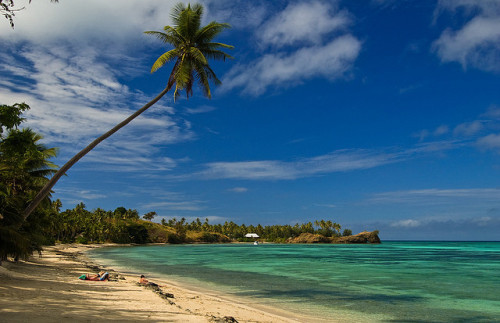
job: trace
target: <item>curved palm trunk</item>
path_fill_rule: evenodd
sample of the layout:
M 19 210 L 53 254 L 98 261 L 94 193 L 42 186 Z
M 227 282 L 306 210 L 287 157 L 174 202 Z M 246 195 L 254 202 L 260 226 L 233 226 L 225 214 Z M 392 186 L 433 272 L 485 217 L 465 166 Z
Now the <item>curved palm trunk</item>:
M 123 121 L 104 134 L 99 137 L 78 153 L 59 169 L 41 190 L 35 197 L 25 210 L 23 215 L 25 221 L 32 212 L 49 193 L 60 178 L 63 175 L 77 162 L 101 142 L 113 134 L 126 125 L 153 105 L 163 97 L 168 91 L 171 85 L 167 85 L 167 87 L 154 98 L 140 109 Z

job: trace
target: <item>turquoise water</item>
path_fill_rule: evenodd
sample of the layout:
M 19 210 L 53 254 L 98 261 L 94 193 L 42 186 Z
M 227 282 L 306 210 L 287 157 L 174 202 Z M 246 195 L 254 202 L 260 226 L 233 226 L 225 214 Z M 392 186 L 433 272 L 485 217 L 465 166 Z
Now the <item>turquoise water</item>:
M 251 297 L 251 301 L 287 309 L 297 313 L 334 320 L 373 322 L 500 322 L 500 242 L 385 242 L 379 245 L 314 245 L 264 244 L 257 246 L 248 244 L 200 245 L 165 245 L 107 248 L 96 249 L 90 254 L 102 263 L 121 267 L 134 272 L 147 273 L 158 277 L 165 276 L 205 288 L 214 289 L 244 297 Z

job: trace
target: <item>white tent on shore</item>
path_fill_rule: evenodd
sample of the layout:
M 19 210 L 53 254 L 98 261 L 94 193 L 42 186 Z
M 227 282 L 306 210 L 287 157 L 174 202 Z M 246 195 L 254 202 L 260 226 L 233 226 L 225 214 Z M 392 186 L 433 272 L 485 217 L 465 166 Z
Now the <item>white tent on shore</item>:
M 245 236 L 245 237 L 250 238 L 260 238 L 258 237 L 260 236 L 255 233 L 247 233 Z

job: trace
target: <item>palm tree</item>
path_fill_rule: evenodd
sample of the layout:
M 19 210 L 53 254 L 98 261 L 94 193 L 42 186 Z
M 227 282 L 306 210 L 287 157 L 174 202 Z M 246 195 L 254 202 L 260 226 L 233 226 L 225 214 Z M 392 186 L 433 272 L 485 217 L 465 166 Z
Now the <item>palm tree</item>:
M 211 99 L 210 82 L 219 85 L 220 81 L 208 64 L 208 59 L 223 60 L 233 58 L 220 49 L 232 49 L 232 46 L 212 41 L 217 35 L 230 26 L 225 23 L 218 23 L 214 21 L 203 27 L 200 27 L 203 14 L 203 8 L 200 4 L 190 5 L 179 3 L 174 8 L 172 12 L 172 18 L 174 26 L 164 26 L 164 32 L 149 31 L 145 33 L 155 36 L 165 43 L 173 46 L 174 48 L 161 55 L 152 66 L 151 72 L 154 72 L 167 63 L 173 61 L 174 65 L 165 88 L 153 99 L 126 119 L 104 134 L 96 139 L 72 158 L 64 165 L 58 171 L 38 194 L 25 210 L 23 215 L 26 219 L 57 182 L 73 165 L 101 142 L 122 128 L 157 102 L 175 85 L 174 101 L 183 89 L 188 97 L 193 95 L 193 85 L 197 82 L 203 90 L 205 96 Z
M 48 160 L 57 154 L 56 148 L 48 148 L 39 142 L 43 137 L 28 128 L 20 130 L 8 127 L 8 134 L 4 137 L 0 136 L 0 261 L 10 255 L 17 257 L 25 257 L 38 248 L 41 241 L 39 234 L 41 229 L 39 221 L 45 212 L 40 212 L 35 219 L 25 226 L 21 213 L 27 203 L 44 185 L 48 180 L 48 176 L 54 173 L 56 166 Z M 49 198 L 44 198 L 45 205 L 50 206 Z M 17 127 L 16 123 L 12 125 L 13 127 Z M 21 117 L 19 122 L 23 122 Z

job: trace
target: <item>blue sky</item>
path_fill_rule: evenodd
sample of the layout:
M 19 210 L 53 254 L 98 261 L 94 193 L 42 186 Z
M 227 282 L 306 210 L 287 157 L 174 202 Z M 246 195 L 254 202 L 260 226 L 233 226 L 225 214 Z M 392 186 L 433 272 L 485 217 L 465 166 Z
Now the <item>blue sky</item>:
M 234 45 L 234 60 L 212 64 L 222 82 L 209 101 L 197 90 L 193 98 L 173 101 L 172 93 L 84 158 L 56 185 L 54 197 L 62 200 L 65 209 L 83 201 L 89 209 L 125 207 L 136 209 L 142 214 L 155 210 L 162 217 L 209 218 L 212 223 L 231 221 L 248 224 L 292 224 L 328 218 L 354 231 L 380 229 L 382 239 L 500 240 L 500 1 L 380 1 L 247 1 L 211 0 L 202 2 L 206 8 L 205 23 L 215 20 L 233 25 L 217 40 Z M 16 30 L 11 30 L 6 21 L 0 25 L 0 99 L 2 103 L 27 102 L 31 107 L 27 124 L 44 135 L 46 145 L 60 147 L 59 165 L 161 91 L 169 72 L 169 65 L 150 75 L 150 66 L 167 48 L 142 31 L 159 30 L 170 23 L 170 10 L 177 1 L 153 0 L 63 0 L 58 4 L 35 0 L 16 16 Z

